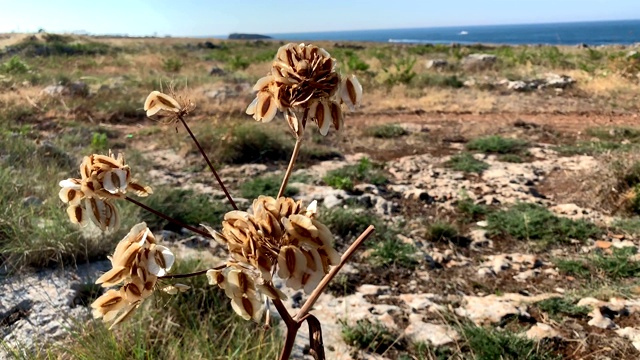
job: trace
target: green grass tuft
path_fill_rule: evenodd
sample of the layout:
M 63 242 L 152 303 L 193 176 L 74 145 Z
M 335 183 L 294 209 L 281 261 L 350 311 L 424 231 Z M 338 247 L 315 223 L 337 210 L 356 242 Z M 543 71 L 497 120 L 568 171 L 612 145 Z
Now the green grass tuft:
M 369 128 L 365 130 L 365 134 L 376 138 L 387 139 L 395 138 L 407 135 L 409 132 L 400 126 L 396 124 L 385 124 L 381 125 L 377 125 Z
M 521 203 L 515 205 L 508 209 L 498 211 L 488 215 L 488 229 L 491 234 L 496 235 L 507 235 L 519 240 L 532 240 L 541 241 L 545 243 L 567 243 L 572 239 L 584 241 L 600 234 L 601 230 L 593 224 L 584 220 L 574 220 L 556 216 L 544 207 L 536 204 Z
M 493 360 L 497 359 L 508 360 L 519 360 L 523 359 L 532 360 L 546 360 L 559 359 L 562 358 L 553 354 L 543 346 L 538 345 L 535 341 L 527 339 L 525 336 L 514 333 L 510 331 L 502 331 L 498 329 L 489 329 L 472 325 L 467 325 L 463 327 L 463 336 L 466 340 L 471 351 L 474 355 L 474 359 L 481 360 Z
M 328 172 L 323 179 L 326 184 L 332 187 L 349 191 L 352 191 L 356 182 L 360 182 L 369 183 L 378 186 L 388 183 L 388 180 L 382 171 L 380 165 L 372 163 L 368 158 L 363 158 L 355 165 L 350 165 Z
M 527 142 L 519 139 L 504 138 L 499 136 L 494 135 L 475 139 L 466 144 L 466 148 L 471 151 L 479 151 L 484 153 L 505 154 L 512 154 L 521 152 L 528 146 Z
M 378 267 L 386 267 L 394 265 L 410 269 L 414 268 L 419 264 L 415 256 L 417 250 L 415 246 L 411 244 L 404 243 L 396 238 L 388 238 L 378 243 L 374 248 L 369 260 L 372 265 Z
M 473 155 L 465 152 L 465 153 L 458 154 L 451 157 L 451 159 L 447 161 L 445 165 L 457 171 L 461 171 L 467 173 L 481 173 L 489 168 L 489 164 L 479 160 L 475 159 Z
M 567 315 L 573 317 L 584 317 L 590 312 L 590 308 L 583 306 L 577 306 L 574 301 L 569 300 L 565 298 L 555 297 L 538 302 L 535 304 L 540 310 L 545 312 L 554 317 L 558 315 Z
M 394 334 L 382 324 L 378 322 L 372 322 L 367 319 L 362 319 L 357 321 L 355 325 L 348 325 L 345 321 L 341 321 L 342 327 L 342 339 L 348 344 L 357 348 L 381 354 L 385 352 L 393 346 L 398 337 Z
M 447 242 L 453 239 L 459 235 L 457 229 L 452 225 L 448 223 L 444 222 L 436 222 L 429 225 L 427 233 L 427 239 L 431 242 Z
M 150 195 L 148 199 L 142 200 L 148 206 L 188 225 L 197 226 L 202 223 L 210 224 L 214 228 L 219 226 L 225 213 L 230 210 L 229 206 L 225 203 L 213 200 L 209 195 L 196 193 L 191 190 L 187 190 L 167 187 L 162 187 L 154 190 L 154 194 Z M 143 211 L 141 214 L 141 221 L 145 221 L 152 230 L 164 229 L 178 232 L 181 227 L 158 217 L 150 212 Z
M 276 176 L 262 176 L 246 181 L 240 185 L 240 190 L 241 196 L 249 200 L 258 198 L 258 196 L 263 195 L 275 197 L 279 190 L 283 178 Z M 293 197 L 299 193 L 299 189 L 288 185 L 284 192 L 284 196 L 289 197 Z

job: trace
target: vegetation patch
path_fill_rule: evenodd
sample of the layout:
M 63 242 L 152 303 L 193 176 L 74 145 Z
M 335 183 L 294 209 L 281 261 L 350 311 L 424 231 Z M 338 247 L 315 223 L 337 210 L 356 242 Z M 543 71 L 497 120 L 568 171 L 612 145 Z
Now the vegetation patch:
M 349 191 L 353 191 L 354 185 L 357 183 L 369 183 L 378 186 L 386 184 L 389 181 L 383 172 L 381 166 L 372 162 L 367 158 L 363 158 L 355 165 L 350 165 L 328 172 L 323 179 L 326 184 L 332 187 Z
M 574 220 L 557 216 L 541 205 L 526 203 L 519 203 L 506 210 L 497 211 L 488 215 L 487 219 L 489 232 L 493 235 L 500 235 L 509 236 L 519 240 L 529 240 L 540 241 L 547 244 L 552 243 L 567 243 L 573 239 L 583 241 L 601 234 L 601 230 L 594 224 L 584 220 Z
M 640 262 L 633 258 L 637 251 L 636 247 L 625 247 L 627 248 L 616 249 L 610 254 L 605 254 L 601 252 L 581 260 L 560 260 L 556 261 L 556 265 L 561 272 L 570 275 L 582 278 L 587 278 L 591 276 L 599 276 L 611 280 L 632 279 L 640 275 Z
M 250 200 L 258 198 L 261 195 L 276 196 L 280 188 L 282 182 L 282 178 L 275 176 L 261 176 L 245 182 L 240 185 L 240 192 L 242 197 Z M 287 186 L 284 193 L 284 196 L 289 197 L 293 197 L 299 193 L 299 189 L 292 186 Z
M 447 242 L 455 239 L 459 235 L 457 229 L 453 225 L 446 222 L 440 222 L 435 222 L 429 225 L 427 232 L 427 239 L 431 242 Z
M 418 264 L 418 261 L 415 257 L 417 250 L 413 244 L 404 243 L 398 239 L 389 237 L 376 244 L 370 256 L 369 260 L 372 265 L 378 267 L 399 266 L 411 269 L 415 268 Z
M 225 213 L 229 211 L 230 207 L 228 204 L 217 201 L 213 201 L 209 195 L 196 193 L 191 190 L 164 187 L 162 188 L 154 189 L 154 193 L 145 201 L 146 205 L 183 223 L 189 225 L 197 226 L 202 223 L 209 224 L 216 227 L 220 224 Z M 153 230 L 163 229 L 177 232 L 181 232 L 181 227 L 173 223 L 171 223 L 149 212 L 143 211 L 140 214 L 141 219 L 146 222 L 148 227 Z
M 559 297 L 552 298 L 546 299 L 535 304 L 540 310 L 546 312 L 551 316 L 556 317 L 559 315 L 564 315 L 572 317 L 584 317 L 591 311 L 589 307 L 581 306 L 577 306 L 574 301 L 565 298 Z
M 488 163 L 476 159 L 472 154 L 464 152 L 453 156 L 444 164 L 448 167 L 452 168 L 453 170 L 460 171 L 467 173 L 477 173 L 479 174 L 486 170 L 490 167 Z
M 348 325 L 345 321 L 341 321 L 342 327 L 342 335 L 343 339 L 347 344 L 363 350 L 369 351 L 381 354 L 384 353 L 394 345 L 399 337 L 379 322 L 372 322 L 367 319 L 361 319 L 356 322 L 355 325 Z
M 465 325 L 462 329 L 463 335 L 471 352 L 475 355 L 473 359 L 482 360 L 493 360 L 497 359 L 510 360 L 518 360 L 522 359 L 535 360 L 552 360 L 562 358 L 553 354 L 550 349 L 538 344 L 533 340 L 529 340 L 525 336 L 509 331 L 505 331 L 498 329 L 491 329 L 469 325 Z
M 456 206 L 458 211 L 468 216 L 462 220 L 472 220 L 470 221 L 477 220 L 483 218 L 487 214 L 488 214 L 490 209 L 485 205 L 476 204 L 473 200 L 468 197 L 463 197 L 463 199 L 459 201 Z
M 119 325 L 120 331 L 110 331 L 101 320 L 93 320 L 72 333 L 71 340 L 64 346 L 53 347 L 45 354 L 36 358 L 48 359 L 52 358 L 101 359 L 139 359 L 148 358 L 174 360 L 190 358 L 215 359 L 233 359 L 244 360 L 277 358 L 282 339 L 277 327 L 265 330 L 250 321 L 245 321 L 233 311 L 224 292 L 215 286 L 209 285 L 206 277 L 200 276 L 179 280 L 192 288 L 186 292 L 171 296 L 167 295 L 163 296 L 159 290 L 156 294 L 156 301 L 146 301 L 142 307 L 136 311 L 131 320 Z M 182 261 L 176 264 L 176 273 L 186 273 L 207 268 L 207 265 L 191 261 Z
M 496 135 L 478 138 L 472 140 L 466 144 L 466 148 L 471 151 L 477 151 L 485 153 L 500 154 L 513 154 L 520 153 L 527 148 L 528 144 L 527 142 L 519 139 L 506 138 Z
M 387 139 L 395 138 L 407 135 L 410 133 L 399 125 L 395 124 L 384 124 L 382 125 L 378 125 L 368 128 L 365 132 L 366 135 L 371 136 L 376 138 Z

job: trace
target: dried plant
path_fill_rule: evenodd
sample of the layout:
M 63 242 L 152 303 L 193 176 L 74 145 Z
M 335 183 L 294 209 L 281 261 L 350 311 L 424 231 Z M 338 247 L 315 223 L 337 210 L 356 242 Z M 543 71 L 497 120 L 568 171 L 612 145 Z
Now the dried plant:
M 362 87 L 354 76 L 344 77 L 337 72 L 335 60 L 323 49 L 312 45 L 288 44 L 278 50 L 268 75 L 258 81 L 255 87 L 258 95 L 245 111 L 259 121 L 268 123 L 280 110 L 297 141 L 278 195 L 274 197 L 260 195 L 247 211 L 240 211 L 184 119 L 196 106 L 190 101 L 177 101 L 174 94 L 170 96 L 157 91 L 151 92 L 144 105 L 147 116 L 182 123 L 196 145 L 225 194 L 233 210 L 225 214 L 220 231 L 203 224 L 204 230 L 182 223 L 143 204 L 126 195 L 128 191 L 140 196 L 151 195 L 151 189 L 132 180 L 130 170 L 121 154 L 95 155 L 85 157 L 80 168 L 81 178 L 62 180 L 60 198 L 69 205 L 67 212 L 72 222 L 82 225 L 92 222 L 104 231 L 112 231 L 120 225 L 117 209 L 112 202 L 116 199 L 125 199 L 163 218 L 216 241 L 228 249 L 229 257 L 224 263 L 213 268 L 186 274 L 168 274 L 174 262 L 174 256 L 169 249 L 159 244 L 145 223 L 136 224 L 117 246 L 111 259 L 112 269 L 102 275 L 96 282 L 104 287 L 120 287 L 109 290 L 92 304 L 94 316 L 112 323 L 111 328 L 127 319 L 156 288 L 158 281 L 206 275 L 210 284 L 223 289 L 236 313 L 247 320 L 271 322 L 265 306 L 269 298 L 287 326 L 287 333 L 280 359 L 289 359 L 298 329 L 306 321 L 312 334 L 310 341 L 311 353 L 318 359 L 325 359 L 320 322 L 309 312 L 328 284 L 360 245 L 374 230 L 372 225 L 356 240 L 342 256 L 334 249 L 332 232 L 317 219 L 317 206 L 315 202 L 304 206 L 302 202 L 282 196 L 299 152 L 307 122 L 313 120 L 322 135 L 326 135 L 332 124 L 336 131 L 343 128 L 343 105 L 352 110 L 362 101 Z M 287 287 L 294 290 L 303 289 L 310 297 L 297 314 L 291 316 L 282 302 L 287 296 L 273 284 L 276 278 L 282 279 Z M 185 285 L 173 284 L 160 289 L 171 294 L 189 290 Z

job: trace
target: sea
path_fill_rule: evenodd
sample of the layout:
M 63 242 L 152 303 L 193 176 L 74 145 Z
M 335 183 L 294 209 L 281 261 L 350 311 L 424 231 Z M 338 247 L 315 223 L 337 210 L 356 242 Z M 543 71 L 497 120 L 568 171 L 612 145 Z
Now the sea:
M 507 25 L 483 26 L 467 26 L 397 29 L 345 31 L 294 33 L 266 34 L 278 40 L 295 41 L 351 41 L 374 42 L 448 44 L 454 43 L 463 44 L 483 43 L 496 44 L 539 44 L 572 45 L 583 44 L 594 45 L 629 44 L 640 43 L 640 20 L 621 20 L 613 21 L 559 23 Z

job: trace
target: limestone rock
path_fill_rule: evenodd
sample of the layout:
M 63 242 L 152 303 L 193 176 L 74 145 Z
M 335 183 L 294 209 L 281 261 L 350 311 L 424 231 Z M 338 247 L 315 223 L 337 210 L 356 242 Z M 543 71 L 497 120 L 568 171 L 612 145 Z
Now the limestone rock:
M 439 324 L 426 323 L 422 321 L 422 316 L 418 314 L 411 314 L 409 318 L 410 323 L 404 331 L 404 335 L 411 339 L 414 342 L 427 342 L 433 346 L 437 347 L 449 344 L 459 339 L 460 338 L 457 332 L 448 326 Z

